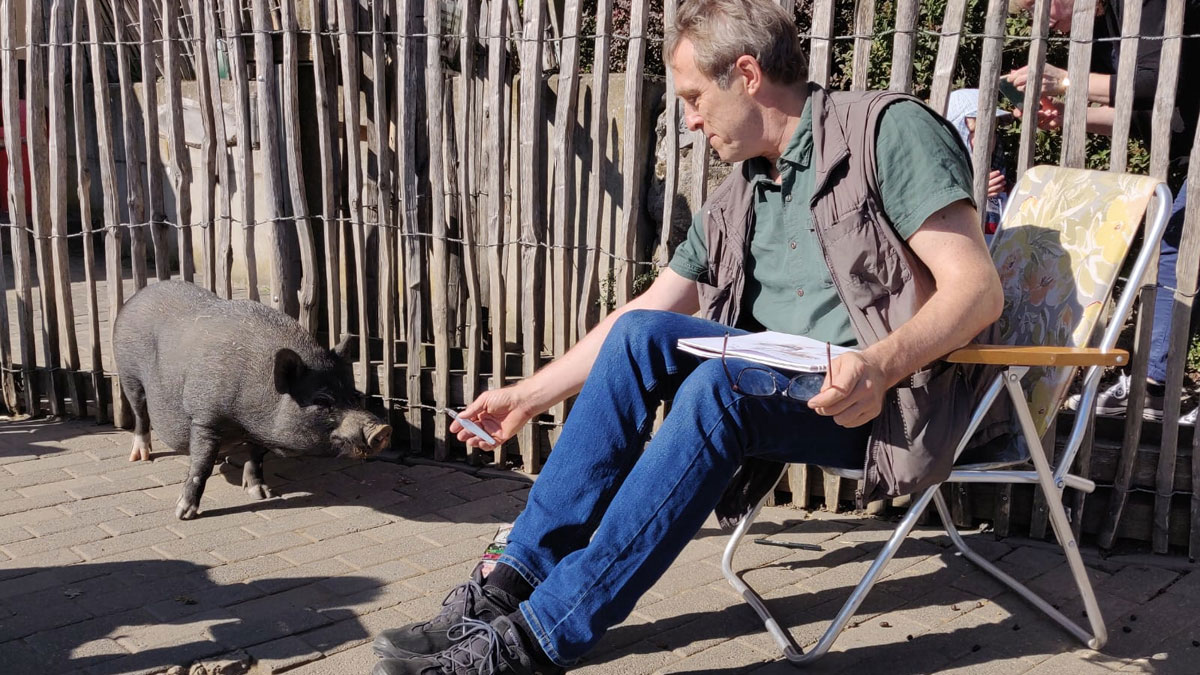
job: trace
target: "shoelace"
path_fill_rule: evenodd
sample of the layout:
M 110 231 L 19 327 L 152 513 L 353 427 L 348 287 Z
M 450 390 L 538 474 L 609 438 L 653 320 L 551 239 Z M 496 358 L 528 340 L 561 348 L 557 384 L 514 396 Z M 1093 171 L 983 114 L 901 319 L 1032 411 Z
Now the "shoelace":
M 466 618 L 449 628 L 448 635 L 454 645 L 436 657 L 437 663 L 450 672 L 459 672 L 459 669 L 473 669 L 480 675 L 495 675 L 505 663 L 504 653 L 506 649 L 505 642 L 495 627 L 489 623 L 481 620 Z
M 451 620 L 451 616 L 460 617 L 469 613 L 483 593 L 482 586 L 473 579 L 451 590 L 442 602 L 443 610 L 433 619 L 423 625 L 427 626 L 442 623 L 447 623 Z M 461 600 L 462 611 L 451 611 L 460 595 L 466 595 Z

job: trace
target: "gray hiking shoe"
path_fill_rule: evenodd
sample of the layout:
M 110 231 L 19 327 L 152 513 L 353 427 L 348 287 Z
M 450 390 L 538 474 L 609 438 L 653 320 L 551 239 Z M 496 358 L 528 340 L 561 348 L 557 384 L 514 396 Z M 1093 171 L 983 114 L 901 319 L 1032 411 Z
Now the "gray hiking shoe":
M 484 586 L 478 567 L 469 581 L 451 590 L 443 601 L 441 611 L 431 620 L 384 631 L 377 636 L 373 643 L 373 651 L 382 658 L 406 658 L 436 654 L 451 647 L 455 641 L 449 629 L 465 620 L 480 620 L 487 622 L 515 611 L 519 601 L 507 592 L 491 586 Z
M 372 671 L 372 675 L 556 675 L 565 672 L 564 668 L 549 662 L 528 636 L 508 616 L 500 616 L 489 623 L 479 620 L 465 619 L 451 628 L 450 635 L 455 641 L 453 646 L 439 654 L 401 659 L 385 659 L 378 662 Z

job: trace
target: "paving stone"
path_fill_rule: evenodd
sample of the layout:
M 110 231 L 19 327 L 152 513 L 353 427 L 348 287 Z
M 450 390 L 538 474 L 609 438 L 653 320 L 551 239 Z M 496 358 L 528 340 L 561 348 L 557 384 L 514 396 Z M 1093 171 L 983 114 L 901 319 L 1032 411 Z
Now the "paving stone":
M 218 549 L 227 550 L 236 548 L 240 542 L 250 541 L 256 539 L 253 535 L 239 528 L 225 529 L 219 529 L 202 533 L 193 533 L 179 534 L 180 529 L 186 532 L 187 528 L 163 529 L 171 538 L 160 543 L 154 544 L 156 550 L 168 557 L 173 558 L 183 554 L 199 551 L 210 552 Z
M 186 637 L 181 636 L 178 642 L 140 651 L 129 656 L 107 661 L 88 669 L 88 675 L 159 675 L 167 671 L 171 667 L 188 664 L 221 654 L 228 650 L 225 646 L 201 636 L 194 636 L 189 633 Z M 117 642 L 124 643 L 124 639 Z
M 339 652 L 327 658 L 301 666 L 297 669 L 288 671 L 289 675 L 344 675 L 348 673 L 368 673 L 379 659 L 372 651 L 369 644 L 363 644 L 356 647 Z
M 469 502 L 486 497 L 512 492 L 528 488 L 527 484 L 521 481 L 501 479 L 490 479 L 452 488 L 451 492 L 457 496 Z
M 424 570 L 433 570 L 456 565 L 463 562 L 478 560 L 482 554 L 486 545 L 478 540 L 470 540 L 446 546 L 429 549 L 405 558 L 406 561 Z
M 146 609 L 161 621 L 176 623 L 181 621 L 186 622 L 188 617 L 246 602 L 264 596 L 262 590 L 249 584 L 240 583 L 221 585 L 213 585 L 198 574 L 189 577 L 193 582 L 190 590 L 182 590 L 165 594 L 156 601 L 146 605 Z
M 43 672 L 58 672 L 79 668 L 86 668 L 117 658 L 129 655 L 129 651 L 123 648 L 110 636 L 124 627 L 142 625 L 154 622 L 154 618 L 142 609 L 112 614 L 29 636 L 25 641 L 43 656 Z
M 252 578 L 263 577 L 279 570 L 292 567 L 291 563 L 276 555 L 265 555 L 233 563 L 226 564 L 207 569 L 207 577 L 215 584 L 221 585 L 245 581 Z
M 215 556 L 227 562 L 235 562 L 259 556 L 282 552 L 312 544 L 310 539 L 291 532 L 285 532 L 279 534 L 219 547 L 211 551 Z
M 280 553 L 281 556 L 293 563 L 298 565 L 335 557 L 343 553 L 355 550 L 362 547 L 374 545 L 374 541 L 359 533 L 354 533 L 314 543 L 310 543 L 290 548 Z
M 286 532 L 301 531 L 305 528 L 334 520 L 335 516 L 320 509 L 312 509 L 304 512 L 287 513 L 272 519 L 268 519 L 260 517 L 254 521 L 241 524 L 241 528 L 257 537 L 262 537 Z
M 1136 603 L 1143 603 L 1158 595 L 1180 578 L 1181 574 L 1169 570 L 1141 565 L 1129 565 L 1108 577 L 1105 581 L 1097 586 L 1111 593 L 1125 598 Z
M 0 547 L 5 545 L 30 539 L 35 536 L 31 531 L 24 526 L 11 526 L 13 527 L 0 528 Z
M 119 494 L 114 494 L 79 500 L 71 500 L 64 502 L 60 508 L 69 514 L 76 514 L 95 509 L 115 507 L 132 516 L 147 513 L 160 511 L 164 508 L 164 504 L 151 498 L 146 491 L 129 491 Z M 170 502 L 173 511 L 174 502 L 178 495 L 177 490 Z
M 316 541 L 326 541 L 390 524 L 392 520 L 384 515 L 375 513 L 367 513 L 354 517 L 338 518 L 298 528 L 297 532 L 307 536 Z
M 132 516 L 126 514 L 118 509 L 118 517 L 99 523 L 99 527 L 114 536 L 127 535 L 154 529 L 169 530 L 170 526 L 179 522 L 172 511 L 161 511 Z
M 76 546 L 103 539 L 110 538 L 108 533 L 93 525 L 85 525 L 81 527 L 6 545 L 3 550 L 14 558 L 18 559 L 57 549 Z
M 48 469 L 16 475 L 7 473 L 4 469 L 0 467 L 0 490 L 15 490 L 20 491 L 25 488 L 62 483 L 75 479 L 71 475 L 60 469 Z
M 0 562 L 0 581 L 4 581 L 40 571 L 47 568 L 68 565 L 82 561 L 81 557 L 69 549 L 61 548 L 15 559 Z
M 93 462 L 92 458 L 85 455 L 72 453 L 61 453 L 53 455 L 41 456 L 36 459 L 20 462 L 4 464 L 4 470 L 14 475 L 19 475 L 69 467 L 73 465 Z
M 5 601 L 4 605 L 12 615 L 0 620 L 0 643 L 10 640 L 24 637 L 82 621 L 91 618 L 90 614 L 70 599 L 53 589 L 47 589 L 34 595 L 36 601 L 30 601 L 30 596 L 19 596 L 22 602 L 15 602 L 11 599 Z
M 575 675 L 643 675 L 647 673 L 657 673 L 664 667 L 679 660 L 678 656 L 670 652 L 659 649 L 648 643 L 636 643 L 621 650 L 590 655 L 577 667 L 569 671 Z
M 255 662 L 255 668 L 264 673 L 276 673 L 315 661 L 322 656 L 321 652 L 311 647 L 298 637 L 288 636 L 283 638 L 260 644 L 247 647 L 246 651 L 252 656 Z
M 333 654 L 363 644 L 374 637 L 362 623 L 360 619 L 343 610 L 326 612 L 327 617 L 339 616 L 339 619 L 323 627 L 299 635 L 300 639 L 312 649 L 326 655 Z M 358 672 L 369 672 L 369 669 Z
M 179 540 L 175 534 L 165 529 L 153 529 L 108 538 L 92 543 L 75 546 L 74 550 L 88 560 L 102 559 L 125 552 L 146 549 L 155 546 L 162 546 L 169 542 L 174 542 Z
M 1082 659 L 1073 654 L 1060 654 L 1049 659 L 1026 671 L 1030 675 L 1087 675 L 1093 673 L 1099 675 L 1109 675 L 1114 671 L 1107 666 L 1091 662 L 1086 659 Z
M 0 640 L 0 672 L 9 673 L 41 673 L 45 657 L 20 640 L 15 639 L 7 641 Z
M 252 578 L 249 582 L 266 594 L 274 594 L 299 586 L 320 581 L 353 572 L 353 568 L 345 563 L 333 558 L 316 560 L 310 563 L 288 567 L 263 577 Z
M 53 506 L 46 506 L 7 514 L 0 517 L 0 528 L 5 528 L 36 524 L 40 522 L 61 520 L 65 512 Z
M 432 545 L 419 537 L 396 539 L 392 542 L 372 545 L 338 554 L 340 559 L 358 568 L 367 568 L 394 561 L 405 556 L 414 555 L 427 549 Z M 482 544 L 479 548 L 481 555 L 484 547 Z
M 65 493 L 59 493 L 11 499 L 0 502 L 0 517 L 57 505 L 72 501 L 71 497 Z
M 496 521 L 505 522 L 513 522 L 524 508 L 524 503 L 509 494 L 499 494 L 493 496 L 444 507 L 437 510 L 438 514 L 454 522 L 483 522 L 488 523 Z
M 715 671 L 734 672 L 761 665 L 769 661 L 772 657 L 752 649 L 747 649 L 736 643 L 727 641 L 663 668 L 657 672 L 665 674 L 672 673 L 693 673 L 699 671 Z
M 443 527 L 449 521 L 439 516 L 433 515 L 419 520 L 405 520 L 373 529 L 363 534 L 379 542 L 383 543 L 411 537 L 427 531 Z
M 222 623 L 211 624 L 208 630 L 214 640 L 231 648 L 240 648 L 275 640 L 297 633 L 301 633 L 329 623 L 329 619 L 314 610 L 295 606 L 282 597 L 270 596 L 228 607 L 227 611 L 241 621 L 234 624 Z

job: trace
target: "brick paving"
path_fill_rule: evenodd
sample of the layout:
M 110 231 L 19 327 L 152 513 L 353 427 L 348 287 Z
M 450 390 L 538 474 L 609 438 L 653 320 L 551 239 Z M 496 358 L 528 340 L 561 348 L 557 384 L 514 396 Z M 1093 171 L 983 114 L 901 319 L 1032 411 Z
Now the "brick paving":
M 240 489 L 240 469 L 221 466 L 208 483 L 199 519 L 181 523 L 172 514 L 187 462 L 157 441 L 152 463 L 128 464 L 129 433 L 85 422 L 0 422 L 0 674 L 201 673 L 291 673 L 309 675 L 367 673 L 375 660 L 369 642 L 377 631 L 430 616 L 448 590 L 463 580 L 498 526 L 518 515 L 530 482 L 517 474 L 399 461 L 267 460 L 268 481 L 279 498 L 255 503 Z M 1082 647 L 1017 597 L 962 559 L 944 554 L 950 541 L 933 528 L 922 528 L 902 549 L 835 648 L 814 668 L 819 673 L 1022 673 L 1054 675 L 1113 672 L 1200 673 L 1200 576 L 1180 557 L 1087 557 L 1112 636 L 1103 654 Z M 597 675 L 698 672 L 792 673 L 753 614 L 721 577 L 719 565 L 725 537 L 711 520 L 624 623 L 614 628 L 577 672 Z M 738 565 L 803 643 L 813 644 L 888 533 L 890 523 L 878 519 L 776 507 L 766 509 L 753 534 L 822 545 L 820 552 L 745 544 Z M 986 556 L 1051 597 L 1071 616 L 1082 616 L 1061 555 L 1041 542 L 976 533 L 969 537 Z

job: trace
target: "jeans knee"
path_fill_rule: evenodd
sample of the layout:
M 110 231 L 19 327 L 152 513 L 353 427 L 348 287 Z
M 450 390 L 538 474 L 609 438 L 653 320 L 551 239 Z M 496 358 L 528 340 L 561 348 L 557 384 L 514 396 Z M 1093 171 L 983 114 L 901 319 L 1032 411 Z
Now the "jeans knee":
M 623 345 L 627 348 L 652 344 L 657 342 L 663 334 L 660 323 L 667 313 L 662 311 L 655 310 L 635 309 L 624 313 L 615 321 L 605 343 Z

